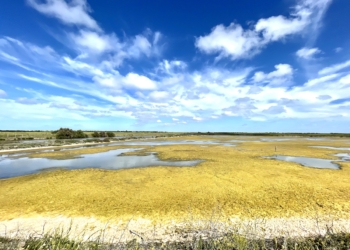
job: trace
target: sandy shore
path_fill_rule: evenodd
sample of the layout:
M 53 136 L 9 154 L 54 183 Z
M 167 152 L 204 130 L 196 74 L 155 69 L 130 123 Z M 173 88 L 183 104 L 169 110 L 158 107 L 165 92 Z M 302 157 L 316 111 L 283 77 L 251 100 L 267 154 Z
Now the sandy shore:
M 52 146 L 34 147 L 26 148 L 8 149 L 4 149 L 0 150 L 0 154 L 3 153 L 7 153 L 20 152 L 27 151 L 51 149 L 60 148 L 73 147 L 77 147 L 87 145 L 99 145 L 103 143 L 97 143 L 93 142 L 95 143 L 84 143 L 70 144 L 58 146 Z M 105 141 L 104 143 L 106 143 Z
M 50 146 L 30 147 L 26 148 L 6 149 L 2 149 L 0 150 L 0 154 L 5 153 L 12 153 L 17 152 L 32 151 L 40 150 L 51 149 L 62 148 L 73 147 L 73 148 L 81 146 L 90 145 L 97 145 L 106 144 L 107 147 L 109 143 L 116 143 L 121 142 L 119 143 L 131 141 L 150 140 L 160 139 L 169 138 L 174 138 L 175 136 L 173 137 L 165 137 L 149 138 L 145 138 L 131 139 L 121 140 L 106 142 L 95 142 L 77 143 L 64 145 L 56 146 Z
M 323 235 L 327 232 L 327 228 L 331 228 L 335 232 L 350 232 L 350 219 L 318 218 L 282 218 L 241 220 L 233 218 L 224 223 L 216 221 L 204 221 L 178 222 L 170 221 L 165 224 L 153 224 L 150 220 L 143 218 L 134 218 L 127 221 L 119 221 L 117 220 L 104 222 L 92 217 L 79 217 L 69 218 L 64 216 L 48 217 L 39 216 L 30 218 L 18 218 L 10 220 L 0 221 L 0 236 L 19 238 L 27 238 L 31 236 L 39 237 L 43 234 L 63 230 L 66 232 L 70 229 L 69 236 L 74 239 L 84 240 L 85 241 L 100 238 L 105 242 L 112 243 L 125 242 L 135 239 L 139 241 L 150 242 L 158 241 L 165 242 L 183 241 L 190 240 L 194 237 L 217 237 L 229 232 L 234 232 L 248 237 L 271 238 L 284 236 L 287 237 L 302 237 L 314 235 Z

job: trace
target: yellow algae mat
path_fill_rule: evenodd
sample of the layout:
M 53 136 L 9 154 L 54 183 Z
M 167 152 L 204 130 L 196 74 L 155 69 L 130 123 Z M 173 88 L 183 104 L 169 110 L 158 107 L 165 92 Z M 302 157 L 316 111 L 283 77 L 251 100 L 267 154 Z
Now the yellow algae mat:
M 337 151 L 329 149 L 308 147 L 318 145 L 325 146 L 350 147 L 344 140 L 316 141 L 308 141 L 303 138 L 289 141 L 269 142 L 243 142 L 234 147 L 215 145 L 169 145 L 149 147 L 145 149 L 157 153 L 160 160 L 205 160 L 195 167 L 166 167 L 158 166 L 142 168 L 115 170 L 87 169 L 73 170 L 60 170 L 7 179 L 0 180 L 0 221 L 21 217 L 61 215 L 71 217 L 78 216 L 93 217 L 103 219 L 114 219 L 146 218 L 156 223 L 171 220 L 181 220 L 186 217 L 201 218 L 209 218 L 215 211 L 219 211 L 221 218 L 273 218 L 304 217 L 316 214 L 323 215 L 331 215 L 347 219 L 350 211 L 350 162 L 340 162 L 341 170 L 316 169 L 302 166 L 296 163 L 265 159 L 261 156 L 284 155 L 313 157 L 338 160 L 333 154 L 346 151 Z M 82 149 L 68 153 L 72 156 L 88 152 L 93 153 L 119 148 L 119 146 L 94 149 Z M 48 155 L 42 154 L 32 155 L 32 157 L 44 157 L 61 158 L 63 153 L 59 151 Z M 197 137 L 185 137 L 176 139 L 206 140 L 214 138 Z M 237 138 L 230 137 L 215 138 L 223 141 Z

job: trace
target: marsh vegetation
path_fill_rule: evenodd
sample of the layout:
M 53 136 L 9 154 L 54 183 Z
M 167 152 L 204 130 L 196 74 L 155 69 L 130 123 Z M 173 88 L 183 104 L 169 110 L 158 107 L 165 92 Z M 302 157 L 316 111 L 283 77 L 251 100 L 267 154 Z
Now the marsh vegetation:
M 350 220 L 350 161 L 338 162 L 341 170 L 307 168 L 297 163 L 262 158 L 277 155 L 315 158 L 331 160 L 339 160 L 335 153 L 347 154 L 349 152 L 341 149 L 346 147 L 348 140 L 340 138 L 318 141 L 301 138 L 288 138 L 289 140 L 262 139 L 254 137 L 223 136 L 217 137 L 204 135 L 168 138 L 166 144 L 156 143 L 160 140 L 145 141 L 141 151 L 125 152 L 125 155 L 148 155 L 153 151 L 161 161 L 183 161 L 204 160 L 196 166 L 182 167 L 157 165 L 152 167 L 114 170 L 96 169 L 93 163 L 87 169 L 66 170 L 62 169 L 30 175 L 0 180 L 0 215 L 1 221 L 24 217 L 43 216 L 50 218 L 60 215 L 74 218 L 79 217 L 93 217 L 104 221 L 109 220 L 120 224 L 122 228 L 131 220 L 141 219 L 149 221 L 143 232 L 152 231 L 153 226 L 163 224 L 165 228 L 172 223 L 208 220 L 213 217 L 213 210 L 217 211 L 215 222 L 225 225 L 233 219 L 244 220 L 255 220 L 260 219 L 271 221 L 281 218 L 290 219 L 321 218 L 330 217 L 334 220 Z M 30 152 L 24 157 L 37 158 L 66 159 L 88 154 L 96 154 L 124 148 L 140 148 L 140 145 L 108 145 L 104 146 L 46 152 Z M 324 231 L 316 237 L 310 238 L 283 240 L 286 235 L 271 234 L 270 238 L 282 243 L 303 246 L 312 242 L 323 242 L 324 246 L 335 243 L 348 244 L 348 235 L 337 230 L 330 232 Z M 225 235 L 222 230 L 219 238 L 200 239 L 200 235 L 195 239 L 187 241 L 188 249 L 204 249 L 193 247 L 203 243 L 208 248 L 227 243 L 224 247 L 234 246 L 237 239 L 250 246 L 256 244 L 269 244 L 273 241 L 253 240 L 245 236 L 236 238 L 238 234 Z M 236 147 L 228 147 L 223 144 L 235 142 Z M 196 227 L 192 226 L 182 227 L 180 231 Z M 199 142 L 190 144 L 180 143 L 186 141 Z M 219 141 L 220 143 L 205 143 L 205 141 Z M 330 147 L 340 148 L 339 153 Z M 311 146 L 324 146 L 317 149 Z

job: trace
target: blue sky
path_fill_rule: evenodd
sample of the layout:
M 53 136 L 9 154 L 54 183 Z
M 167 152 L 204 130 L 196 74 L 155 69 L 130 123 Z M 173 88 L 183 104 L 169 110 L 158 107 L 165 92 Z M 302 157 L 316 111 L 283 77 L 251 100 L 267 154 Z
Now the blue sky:
M 291 0 L 199 1 L 141 0 L 119 1 L 95 0 L 17 0 L 13 1 L 1 1 L 0 30 L 0 129 L 39 129 L 48 130 L 68 127 L 76 129 L 110 130 L 207 131 L 272 132 L 350 132 L 350 0 Z

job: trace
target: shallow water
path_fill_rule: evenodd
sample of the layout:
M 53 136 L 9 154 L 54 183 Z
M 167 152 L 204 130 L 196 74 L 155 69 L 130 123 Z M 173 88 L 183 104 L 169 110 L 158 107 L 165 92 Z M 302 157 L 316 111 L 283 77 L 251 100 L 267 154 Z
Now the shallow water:
M 339 165 L 335 163 L 334 164 L 334 160 L 320 159 L 316 158 L 302 157 L 289 156 L 275 155 L 276 156 L 268 157 L 263 157 L 269 159 L 273 159 L 285 161 L 298 163 L 306 167 L 318 168 L 325 169 L 333 169 L 337 170 L 340 169 Z M 345 160 L 344 159 L 343 157 L 341 161 Z M 336 155 L 336 156 L 341 157 L 341 156 Z
M 339 153 L 334 155 L 342 159 L 342 161 L 350 161 L 350 154 L 348 153 Z
M 91 138 L 83 138 L 65 139 L 40 139 L 26 140 L 14 141 L 17 143 L 33 144 L 34 143 L 46 143 L 51 142 L 51 143 L 57 140 L 58 141 L 73 140 L 78 141 L 82 141 L 86 140 L 97 139 L 102 140 L 106 138 L 104 137 L 93 138 L 89 137 Z M 109 137 L 109 139 L 123 139 L 127 137 L 118 136 L 116 137 Z
M 350 148 L 344 147 L 338 147 L 324 146 L 311 146 L 309 147 L 316 148 L 322 148 L 326 149 L 339 150 L 350 150 Z
M 109 143 L 109 145 L 141 145 L 152 146 L 167 145 L 186 144 L 195 144 L 193 145 L 202 144 L 207 144 L 211 145 L 214 144 L 228 146 L 236 146 L 236 145 L 218 141 L 206 140 L 205 141 L 199 140 L 194 141 L 190 140 L 177 140 L 169 141 L 171 140 L 166 140 L 164 141 L 131 141 L 121 142 Z
M 95 168 L 115 170 L 120 169 L 141 167 L 156 166 L 193 166 L 203 161 L 198 160 L 190 161 L 161 161 L 154 153 L 146 156 L 121 156 L 120 154 L 128 152 L 133 152 L 141 149 L 118 149 L 102 153 L 81 155 L 81 158 L 62 160 L 55 160 L 43 158 L 30 158 L 26 157 L 17 159 L 6 158 L 2 157 L 0 164 L 0 179 L 31 174 L 46 170 L 58 168 L 71 169 Z
M 265 142 L 276 142 L 283 141 L 294 140 L 290 138 L 261 138 L 260 141 Z M 297 138 L 293 138 L 295 139 Z

